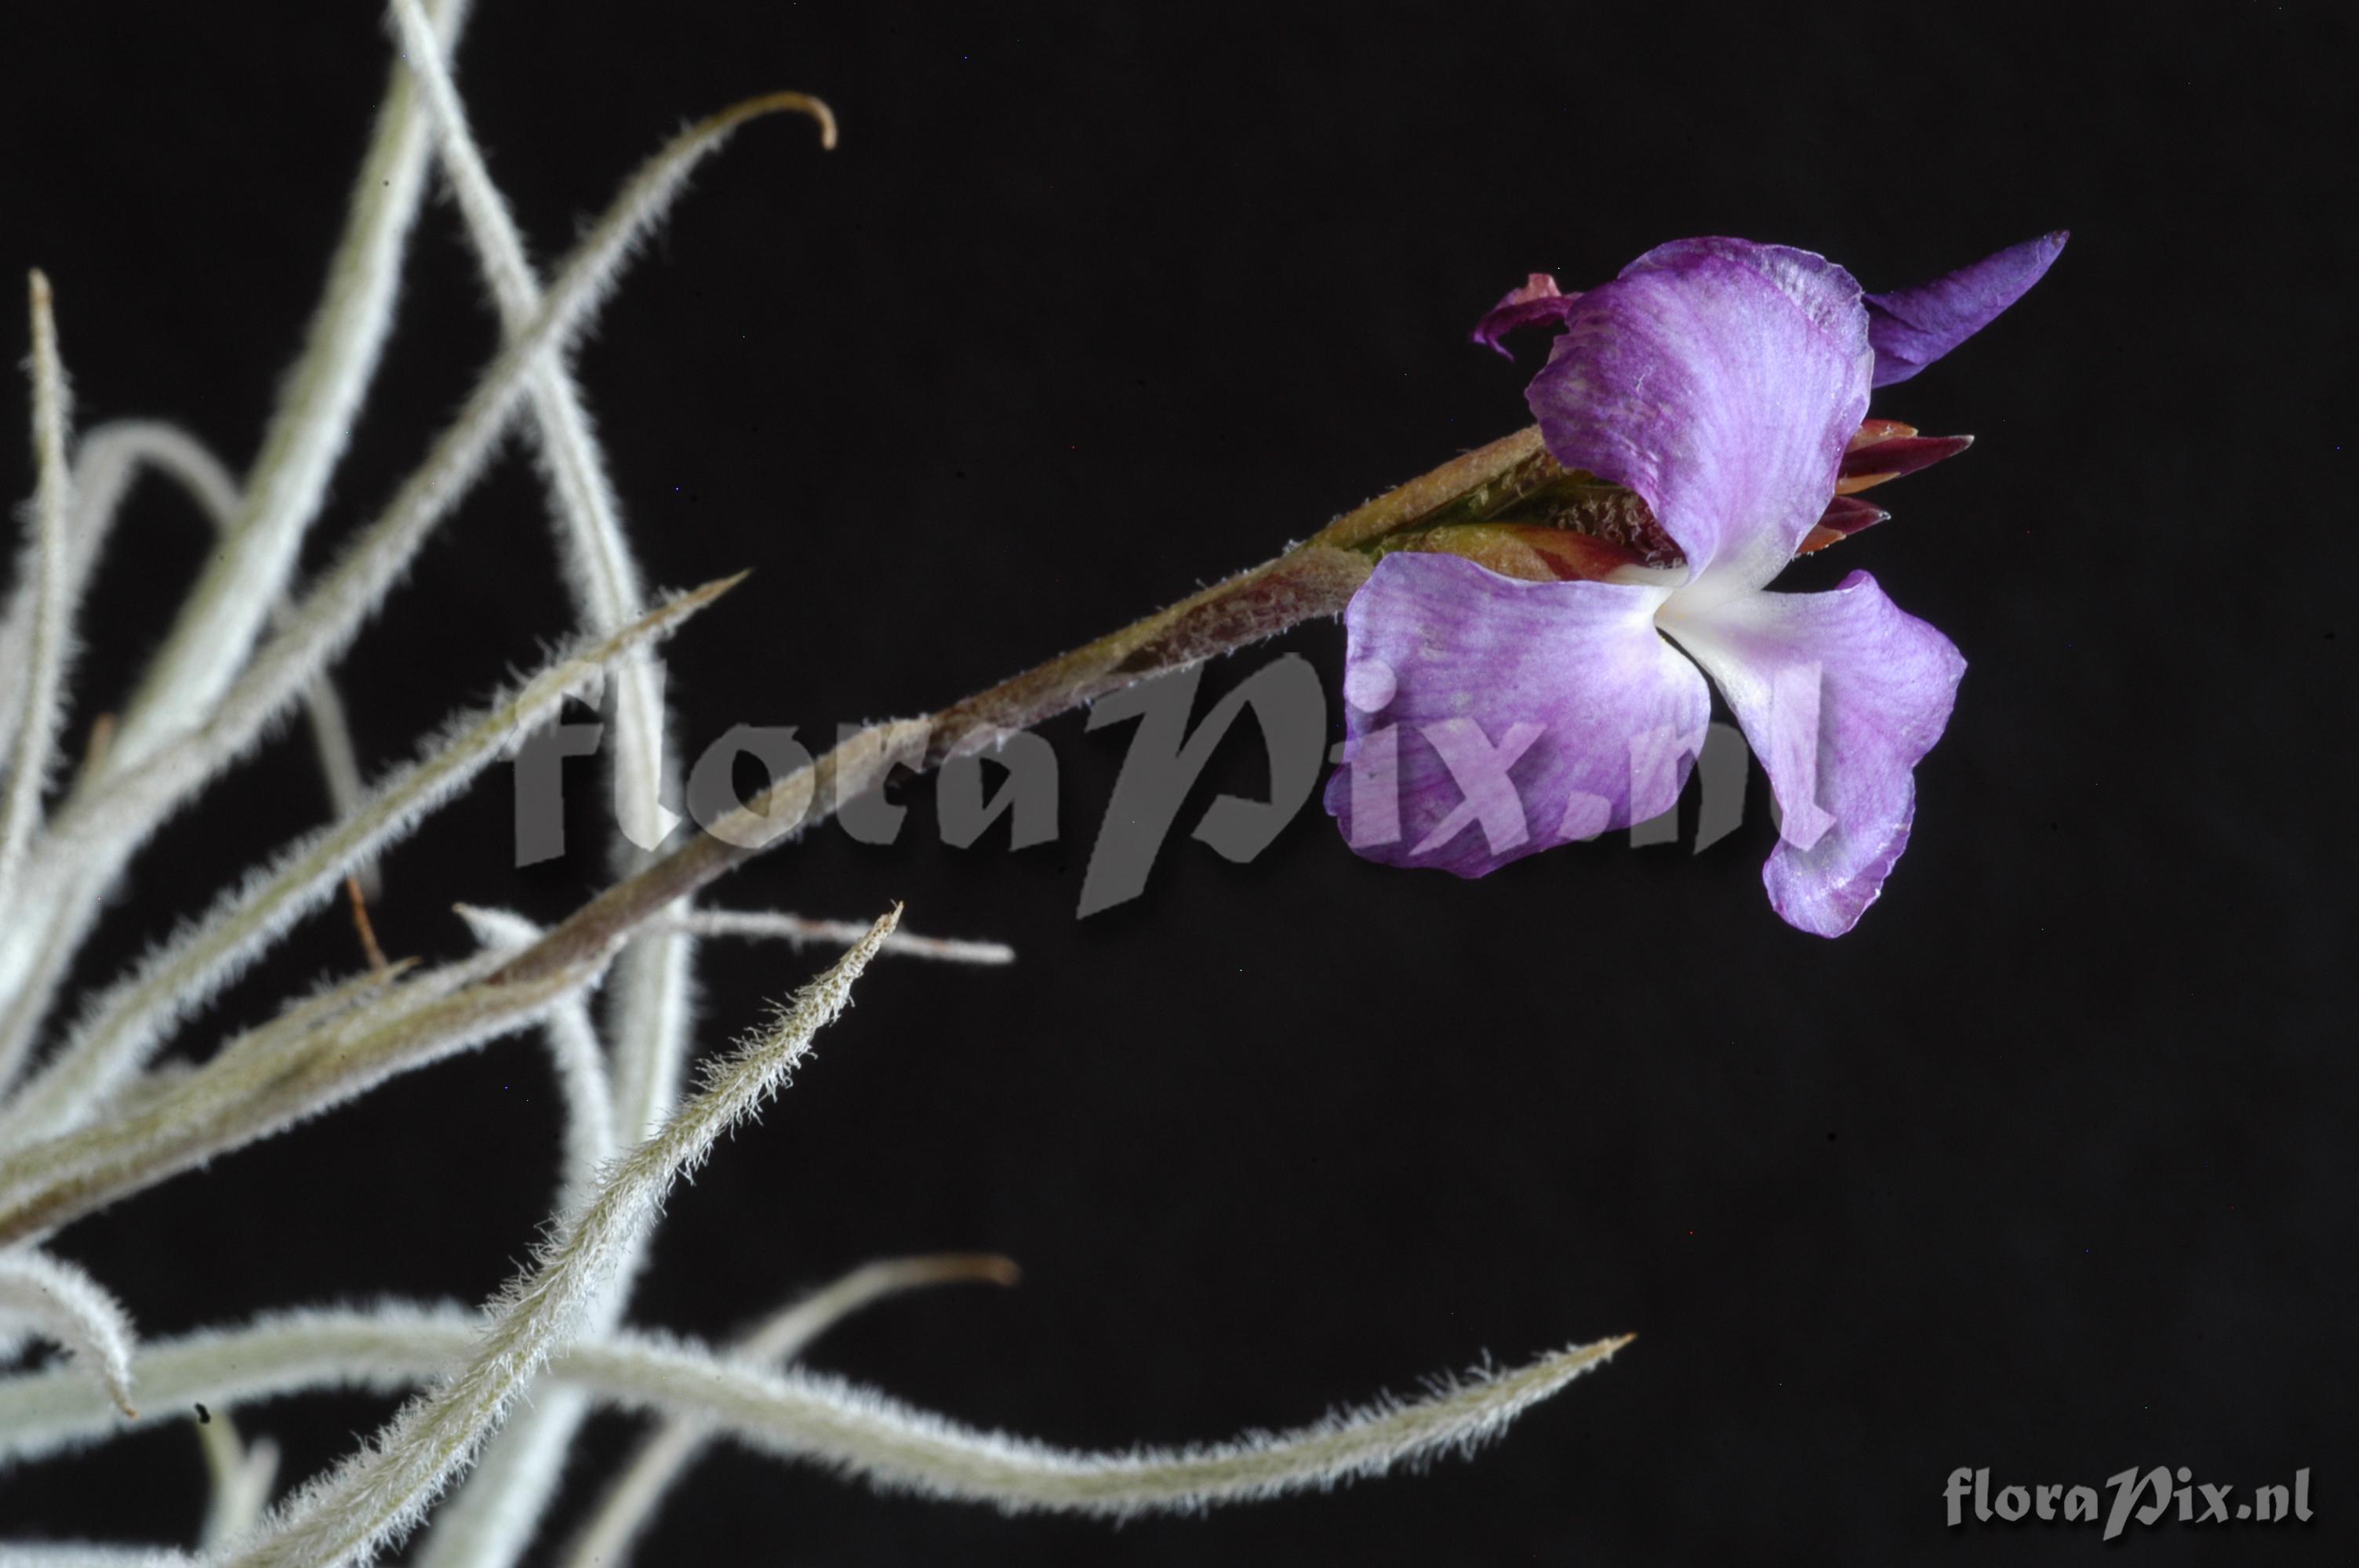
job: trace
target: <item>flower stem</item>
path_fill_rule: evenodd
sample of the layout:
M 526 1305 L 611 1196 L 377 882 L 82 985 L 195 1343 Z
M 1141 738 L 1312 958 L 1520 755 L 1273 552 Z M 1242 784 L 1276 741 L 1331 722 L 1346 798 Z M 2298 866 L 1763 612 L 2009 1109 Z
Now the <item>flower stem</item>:
M 1354 509 L 1277 558 L 1206 588 L 1174 605 L 921 719 L 874 725 L 774 784 L 759 799 L 675 848 L 588 903 L 488 979 L 489 985 L 527 983 L 607 949 L 666 907 L 879 784 L 896 763 L 921 773 L 989 746 L 1007 730 L 1028 729 L 1114 690 L 1251 644 L 1311 619 L 1339 614 L 1373 568 L 1361 547 L 1401 530 L 1446 517 L 1487 515 L 1522 493 L 1547 462 L 1537 428 L 1528 428 L 1459 457 Z

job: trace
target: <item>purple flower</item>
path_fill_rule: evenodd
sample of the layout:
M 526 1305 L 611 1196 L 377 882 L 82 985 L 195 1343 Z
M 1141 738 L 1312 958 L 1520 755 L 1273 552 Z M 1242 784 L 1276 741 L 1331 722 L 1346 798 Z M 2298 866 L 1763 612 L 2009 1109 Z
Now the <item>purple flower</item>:
M 1780 811 L 1779 839 L 1763 871 L 1774 908 L 1795 927 L 1831 937 L 1849 930 L 1875 897 L 1908 842 L 1914 811 L 1913 768 L 1943 732 L 1965 661 L 1941 633 L 1896 607 L 1864 571 L 1822 594 L 1764 591 L 1795 555 L 1883 515 L 1836 492 L 1873 482 L 1864 455 L 1901 427 L 1863 426 L 1871 385 L 1911 376 L 2021 296 L 2061 245 L 2060 234 L 2017 247 L 1923 287 L 1867 298 L 1845 270 L 1811 253 L 1717 237 L 1675 242 L 1641 256 L 1611 283 L 1570 297 L 1538 275 L 1485 319 L 1478 341 L 1542 319 L 1563 329 L 1527 397 L 1556 460 L 1636 492 L 1684 563 L 1673 570 L 1625 568 L 1604 581 L 1511 579 L 1454 555 L 1401 549 L 1383 557 L 1347 610 L 1345 762 L 1325 798 L 1355 851 L 1378 861 L 1480 876 L 1526 854 L 1657 816 L 1675 805 L 1709 723 L 1709 674 L 1766 768 Z M 1888 475 L 1959 449 L 1905 438 L 1879 460 Z

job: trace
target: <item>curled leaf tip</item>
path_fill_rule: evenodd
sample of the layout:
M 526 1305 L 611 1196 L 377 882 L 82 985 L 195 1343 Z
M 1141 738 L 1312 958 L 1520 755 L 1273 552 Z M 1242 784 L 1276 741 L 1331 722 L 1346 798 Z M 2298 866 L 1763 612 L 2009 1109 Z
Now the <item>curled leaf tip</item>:
M 773 114 L 799 113 L 809 116 L 818 126 L 822 149 L 832 150 L 838 143 L 838 124 L 832 108 L 823 101 L 812 95 L 792 91 L 780 91 L 744 100 L 719 112 L 707 124 L 715 128 Z
M 973 1282 L 1011 1287 L 1021 1281 L 1022 1271 L 1015 1260 L 1003 1255 L 984 1253 L 947 1253 L 912 1257 L 875 1266 L 878 1274 L 897 1278 L 904 1285 Z
M 940 1277 L 946 1280 L 971 1280 L 1010 1288 L 1022 1281 L 1022 1269 L 1014 1260 L 996 1254 L 951 1255 L 940 1260 Z

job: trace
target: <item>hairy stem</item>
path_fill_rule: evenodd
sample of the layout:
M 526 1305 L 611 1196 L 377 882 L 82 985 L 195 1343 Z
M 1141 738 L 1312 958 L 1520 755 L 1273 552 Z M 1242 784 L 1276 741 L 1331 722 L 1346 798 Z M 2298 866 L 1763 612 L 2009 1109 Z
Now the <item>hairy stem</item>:
M 381 604 L 431 529 L 479 475 L 523 395 L 527 374 L 544 354 L 579 331 L 612 287 L 633 249 L 662 217 L 695 167 L 751 120 L 785 112 L 810 115 L 832 141 L 832 121 L 824 105 L 802 93 L 778 92 L 740 102 L 680 131 L 632 177 L 561 268 L 532 325 L 496 357 L 462 409 L 375 521 L 364 528 L 301 600 L 288 624 L 255 653 L 234 681 L 172 741 L 135 767 L 121 766 L 119 741 L 107 771 L 76 790 L 55 817 L 55 835 L 77 838 L 71 854 L 53 843 L 26 860 L 24 925 L 36 934 L 20 941 L 0 927 L 0 1048 L 33 1031 L 94 915 L 102 891 L 160 821 L 257 741 L 267 726 L 356 635 L 364 618 Z
M 756 1366 L 777 1366 L 793 1363 L 811 1342 L 844 1318 L 880 1298 L 913 1289 L 956 1281 L 984 1281 L 1009 1286 L 1020 1276 L 1016 1264 L 1002 1256 L 969 1254 L 888 1260 L 862 1266 L 763 1323 L 729 1346 L 729 1358 Z M 674 1484 L 688 1471 L 716 1434 L 706 1423 L 675 1416 L 648 1436 L 621 1476 L 607 1487 L 592 1518 L 576 1535 L 564 1558 L 565 1568 L 624 1568 L 636 1542 L 651 1524 Z
M 517 1277 L 495 1303 L 486 1329 L 458 1374 L 397 1416 L 368 1448 L 294 1499 L 260 1530 L 226 1554 L 223 1562 L 245 1568 L 321 1568 L 368 1558 L 411 1525 L 454 1475 L 462 1472 L 544 1362 L 598 1301 L 622 1251 L 654 1221 L 673 1182 L 702 1162 L 719 1138 L 779 1091 L 818 1033 L 848 1006 L 853 984 L 899 916 L 897 905 L 827 973 L 804 989 L 735 1054 L 710 1068 L 703 1091 L 679 1109 L 664 1128 L 612 1166 L 588 1200 L 566 1215 L 534 1270 Z
M 208 1411 L 198 1423 L 197 1432 L 211 1482 L 211 1494 L 200 1540 L 200 1551 L 213 1552 L 255 1526 L 266 1508 L 277 1474 L 278 1450 L 266 1437 L 249 1446 L 245 1444 L 226 1408 L 218 1411 Z
M 303 533 L 318 512 L 392 325 L 402 257 L 418 211 L 429 143 L 425 120 L 407 70 L 394 68 L 368 152 L 353 187 L 349 217 L 300 357 L 288 378 L 263 448 L 247 479 L 239 524 L 210 562 L 125 716 L 111 765 L 117 770 L 136 765 L 190 714 L 207 712 L 229 685 L 295 565 Z M 467 0 L 437 0 L 432 8 L 445 49 L 463 23 Z
M 646 642 L 669 633 L 735 583 L 734 578 L 683 595 L 592 648 L 554 662 L 509 697 L 468 719 L 426 748 L 419 762 L 387 779 L 353 816 L 300 842 L 106 993 L 59 1054 L 0 1111 L 0 1144 L 14 1144 L 72 1126 L 95 1112 L 103 1097 L 134 1072 L 175 1022 L 201 1005 L 304 912 L 330 895 L 353 865 L 409 829 L 555 711 L 567 695 Z
M 1469 454 L 1364 505 L 1277 560 L 1210 587 L 1179 604 L 919 721 L 864 731 L 785 779 L 708 835 L 690 839 L 595 899 L 489 974 L 471 965 L 437 976 L 430 1003 L 400 1008 L 380 1025 L 373 1014 L 266 1087 L 221 1080 L 221 1062 L 158 1097 L 138 1132 L 118 1127 L 44 1143 L 0 1162 L 0 1173 L 24 1172 L 0 1185 L 0 1244 L 62 1224 L 182 1170 L 348 1099 L 386 1078 L 521 1027 L 604 970 L 628 938 L 699 888 L 807 823 L 772 819 L 764 807 L 777 798 L 808 802 L 819 818 L 880 781 L 901 755 L 926 768 L 984 744 L 1004 729 L 1037 723 L 1107 691 L 1253 643 L 1312 617 L 1337 613 L 1369 570 L 1365 557 L 1329 540 L 1371 541 L 1430 517 L 1508 474 L 1538 449 L 1528 431 Z M 907 728 L 924 737 L 914 754 L 876 744 L 878 732 Z
M 1338 1485 L 1471 1449 L 1500 1434 L 1516 1417 L 1602 1365 L 1630 1342 L 1627 1336 L 1565 1348 L 1514 1368 L 1437 1381 L 1417 1400 L 1380 1399 L 1291 1429 L 1182 1447 L 1080 1452 L 962 1424 L 826 1374 L 772 1370 L 688 1344 L 644 1335 L 620 1334 L 569 1346 L 552 1358 L 547 1375 L 625 1409 L 660 1411 L 783 1459 L 805 1461 L 895 1492 L 991 1504 L 1009 1512 L 1050 1511 L 1118 1518 L 1155 1512 L 1182 1512 Z M 203 1398 L 223 1405 L 313 1387 L 397 1389 L 430 1378 L 478 1341 L 476 1325 L 462 1312 L 386 1305 L 369 1312 L 302 1312 L 146 1349 L 142 1375 L 157 1409 Z M 116 1419 L 85 1381 L 35 1373 L 0 1380 L 0 1456 L 28 1457 L 88 1442 L 111 1431 Z
M 493 961 L 482 959 L 446 967 L 386 990 L 348 1015 L 311 1028 L 295 1026 L 303 1007 L 233 1042 L 202 1068 L 144 1098 L 141 1108 L 0 1156 L 0 1247 L 62 1225 L 362 1095 L 386 1080 L 523 1028 L 597 978 L 605 957 L 595 956 L 526 984 L 488 987 L 476 983 Z
M 69 638 L 68 553 L 67 524 L 70 475 L 65 449 L 68 403 L 48 278 L 36 269 L 28 280 L 32 346 L 33 442 L 38 479 L 29 517 L 31 535 L 26 554 L 27 577 L 34 588 L 24 668 L 0 669 L 13 687 L 17 713 L 13 757 L 0 752 L 0 766 L 9 769 L 0 783 L 0 908 L 11 904 L 17 871 L 41 816 L 41 802 L 53 761 Z
M 1115 689 L 1251 644 L 1306 621 L 1340 613 L 1371 569 L 1359 547 L 1446 513 L 1491 505 L 1544 455 L 1537 429 L 1529 428 L 1454 459 L 1346 514 L 1283 556 L 1201 590 L 1177 604 L 922 719 L 871 727 L 773 784 L 762 797 L 590 902 L 493 978 L 493 984 L 523 981 L 605 946 L 733 868 L 826 816 L 881 781 L 897 762 L 921 773 L 985 745 L 1004 730 L 1027 729 Z
M 116 1301 L 79 1267 L 29 1248 L 0 1251 L 0 1330 L 25 1327 L 64 1346 L 126 1418 L 139 1414 L 131 1397 L 135 1336 L 127 1315 Z

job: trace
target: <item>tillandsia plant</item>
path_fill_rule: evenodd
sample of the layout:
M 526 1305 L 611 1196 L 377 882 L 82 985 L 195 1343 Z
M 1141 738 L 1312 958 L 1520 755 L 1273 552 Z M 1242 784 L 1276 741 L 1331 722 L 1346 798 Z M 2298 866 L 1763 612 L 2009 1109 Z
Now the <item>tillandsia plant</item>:
M 1006 947 L 903 933 L 897 905 L 870 924 L 700 905 L 710 883 L 876 788 L 894 767 L 934 768 L 1120 687 L 1339 612 L 1351 636 L 1347 761 L 1328 798 L 1361 854 L 1468 873 L 1668 807 L 1685 776 L 1709 699 L 1690 656 L 1718 682 L 1771 773 L 1786 824 L 1767 877 L 1782 914 L 1829 935 L 1856 920 L 1906 842 L 1911 764 L 1940 734 L 1961 665 L 1953 648 L 1858 575 L 1830 596 L 1763 593 L 1784 563 L 1883 518 L 1856 492 L 1963 448 L 1866 415 L 1867 394 L 1945 353 L 2037 280 L 2061 236 L 2019 247 L 1925 288 L 1871 297 L 1820 256 L 1729 240 L 1680 241 L 1578 297 L 1538 277 L 1484 320 L 1479 340 L 1542 322 L 1562 330 L 1529 395 L 1538 422 L 1359 506 L 1269 562 L 926 718 L 869 727 L 702 830 L 672 817 L 658 644 L 734 584 L 656 598 L 645 589 L 567 351 L 692 168 L 756 118 L 796 114 L 835 141 L 829 108 L 798 92 L 751 99 L 689 126 L 634 176 L 555 271 L 540 276 L 473 143 L 448 65 L 464 0 L 394 0 L 397 58 L 321 306 L 255 462 L 241 478 L 177 427 L 135 421 L 72 433 L 50 285 L 31 278 L 33 490 L 16 590 L 0 630 L 0 1342 L 62 1346 L 66 1359 L 0 1376 L 0 1465 L 201 1412 L 213 1503 L 198 1542 L 84 1549 L 75 1560 L 321 1564 L 371 1561 L 421 1529 L 419 1562 L 506 1564 L 537 1542 L 576 1431 L 593 1404 L 652 1412 L 661 1423 L 560 1551 L 572 1563 L 621 1562 L 702 1443 L 715 1435 L 900 1491 L 1110 1518 L 1269 1498 L 1472 1448 L 1626 1344 L 1605 1338 L 1281 1431 L 1188 1448 L 1082 1453 L 968 1427 L 793 1363 L 817 1335 L 871 1301 L 937 1281 L 1010 1280 L 1006 1259 L 958 1255 L 884 1260 L 853 1272 L 725 1346 L 697 1345 L 627 1321 L 665 1194 L 786 1081 L 874 961 L 892 955 L 1005 963 Z M 454 1054 L 528 1031 L 545 1042 L 566 1107 L 560 1208 L 532 1261 L 478 1314 L 447 1301 L 303 1307 L 146 1344 L 104 1286 L 47 1249 L 60 1227 Z M 372 865 L 384 851 L 589 689 L 613 694 L 618 878 L 607 891 L 546 929 L 500 908 L 462 906 L 477 950 L 440 963 L 371 961 L 227 1038 L 201 1038 L 207 1004 L 297 924 L 346 903 L 364 933 Z M 582 636 L 539 671 L 423 742 L 414 763 L 363 786 L 331 678 L 333 665 L 514 426 L 531 437 Z M 411 476 L 322 573 L 299 587 L 296 566 L 390 330 L 397 272 L 431 166 L 456 199 L 506 343 Z M 75 1008 L 63 996 L 76 957 L 142 845 L 298 707 L 306 707 L 337 810 Z M 221 538 L 136 693 L 71 771 L 60 765 L 78 605 L 130 483 L 150 470 L 194 493 Z M 700 1033 L 689 1001 L 697 941 L 724 935 L 835 941 L 844 955 L 684 1085 Z M 357 1453 L 282 1494 L 269 1443 L 239 1436 L 235 1411 L 321 1386 L 417 1391 Z

